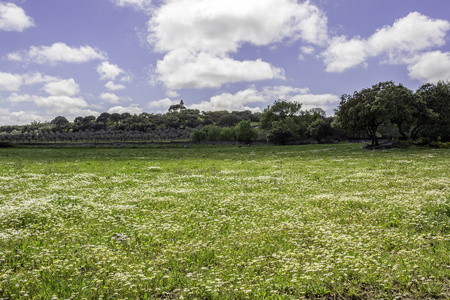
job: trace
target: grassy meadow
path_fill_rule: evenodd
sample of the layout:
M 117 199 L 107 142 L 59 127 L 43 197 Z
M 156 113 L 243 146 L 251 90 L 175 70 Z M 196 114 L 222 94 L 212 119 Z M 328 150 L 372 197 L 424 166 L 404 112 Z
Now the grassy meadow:
M 450 298 L 450 151 L 445 149 L 415 148 L 375 151 L 364 151 L 361 144 L 338 144 L 334 145 L 238 147 L 234 146 L 147 147 L 137 148 L 0 148 L 0 299 L 295 299 L 302 298 L 405 299 Z

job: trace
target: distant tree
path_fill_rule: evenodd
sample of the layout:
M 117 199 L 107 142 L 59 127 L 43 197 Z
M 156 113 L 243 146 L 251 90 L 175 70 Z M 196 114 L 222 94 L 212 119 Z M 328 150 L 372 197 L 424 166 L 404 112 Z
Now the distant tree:
M 414 124 L 414 128 L 412 138 L 415 139 L 420 135 L 435 139 L 440 136 L 450 137 L 450 82 L 439 81 L 438 83 L 434 84 L 428 83 L 423 85 L 417 90 L 415 94 L 417 98 L 417 105 L 418 109 L 413 117 L 415 121 Z
M 273 105 L 268 107 L 264 111 L 261 115 L 260 122 L 260 129 L 271 129 L 274 121 L 278 122 L 285 119 L 289 117 L 292 118 L 299 115 L 301 111 L 302 104 L 297 102 L 292 102 L 284 100 L 277 100 Z
M 102 123 L 106 124 L 110 119 L 111 118 L 111 114 L 110 114 L 106 112 L 102 113 L 97 117 L 96 122 L 98 123 Z
M 190 136 L 190 140 L 196 142 L 205 141 L 207 137 L 206 132 L 202 130 L 196 130 L 192 132 Z
M 218 126 L 227 127 L 233 126 L 237 124 L 243 120 L 244 119 L 235 113 L 230 113 L 228 114 L 222 115 L 219 119 L 217 123 Z
M 219 139 L 223 141 L 235 141 L 236 139 L 236 135 L 235 128 L 233 127 L 225 127 L 221 130 Z
M 389 98 L 383 97 L 381 91 L 393 85 L 393 82 L 381 82 L 369 88 L 364 89 L 351 95 L 342 94 L 340 103 L 336 113 L 336 124 L 344 129 L 361 130 L 365 131 L 371 139 L 373 145 L 378 145 L 378 139 L 377 134 L 380 126 L 389 122 L 392 117 L 389 110 Z
M 308 111 L 311 113 L 311 114 L 320 116 L 321 118 L 325 118 L 326 116 L 326 112 L 321 108 L 313 108 Z
M 178 112 L 182 112 L 180 111 L 186 110 L 186 108 L 184 104 L 184 101 L 182 100 L 181 99 L 179 104 L 172 105 L 170 106 L 168 111 L 170 112 L 168 113 Z
M 221 128 L 217 126 L 211 125 L 207 126 L 202 129 L 206 132 L 206 139 L 209 141 L 218 141 L 220 138 Z
M 291 116 L 286 118 L 279 121 L 273 121 L 270 130 L 268 130 L 267 141 L 272 143 L 284 145 L 290 140 L 294 140 L 298 138 L 298 134 L 299 128 L 298 123 L 297 125 Z
M 237 124 L 235 128 L 236 138 L 236 140 L 246 142 L 244 143 L 249 143 L 249 142 L 258 138 L 258 134 L 256 130 L 251 126 L 251 121 L 249 120 L 244 120 Z
M 301 111 L 302 103 L 294 102 L 283 100 L 278 100 L 271 106 L 265 109 L 260 118 L 260 128 L 267 132 L 267 140 L 270 142 L 284 145 L 287 141 L 299 139 L 306 131 L 309 120 L 311 115 L 307 112 Z
M 319 118 L 309 125 L 308 129 L 308 133 L 311 138 L 316 139 L 319 143 L 323 140 L 329 139 L 333 137 L 334 135 L 334 131 L 332 127 L 331 126 L 331 119 L 328 118 L 324 119 Z
M 58 116 L 52 120 L 51 123 L 52 124 L 58 129 L 56 130 L 63 130 L 67 128 L 67 127 L 70 123 L 65 117 L 61 116 Z
M 402 85 L 389 84 L 380 91 L 379 97 L 385 99 L 389 116 L 389 122 L 397 127 L 398 131 L 402 138 L 402 139 L 407 140 L 409 136 L 410 127 L 412 123 L 414 114 L 417 109 L 417 102 L 413 92 L 408 89 Z

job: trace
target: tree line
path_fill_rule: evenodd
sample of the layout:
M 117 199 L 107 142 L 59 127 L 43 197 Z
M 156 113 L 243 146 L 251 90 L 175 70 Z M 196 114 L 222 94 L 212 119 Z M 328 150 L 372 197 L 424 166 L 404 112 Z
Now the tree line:
M 47 123 L 34 122 L 28 125 L 0 126 L 0 142 L 100 142 L 185 141 L 189 140 L 197 142 L 208 141 L 239 141 L 248 143 L 254 140 L 265 140 L 271 143 L 284 144 L 294 141 L 310 139 L 322 142 L 355 138 L 370 138 L 372 145 L 378 145 L 380 138 L 393 138 L 405 140 L 423 140 L 430 141 L 450 138 L 450 83 L 441 81 L 435 84 L 428 83 L 421 86 L 417 91 L 413 92 L 402 85 L 389 81 L 379 83 L 351 94 L 342 94 L 340 104 L 335 110 L 335 115 L 327 117 L 322 108 L 302 110 L 302 104 L 279 99 L 260 113 L 254 113 L 250 111 L 225 111 L 203 112 L 185 107 L 183 101 L 170 107 L 166 113 L 158 114 L 102 113 L 98 116 L 77 117 L 71 122 L 63 116 L 59 116 Z

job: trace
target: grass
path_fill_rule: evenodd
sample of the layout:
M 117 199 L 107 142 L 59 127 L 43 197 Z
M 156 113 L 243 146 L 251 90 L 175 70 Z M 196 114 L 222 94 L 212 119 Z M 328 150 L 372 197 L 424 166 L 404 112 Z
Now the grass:
M 69 148 L 65 149 L 31 148 L 0 149 L 0 299 L 226 299 L 371 298 L 395 299 L 450 298 L 450 151 L 445 149 L 412 148 L 381 151 L 367 151 L 354 144 L 245 147 L 215 146 L 124 148 Z

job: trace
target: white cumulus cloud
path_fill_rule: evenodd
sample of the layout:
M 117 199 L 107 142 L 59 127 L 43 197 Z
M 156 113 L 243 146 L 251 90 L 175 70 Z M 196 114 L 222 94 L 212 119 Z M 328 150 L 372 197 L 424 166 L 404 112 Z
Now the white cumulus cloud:
M 318 44 L 324 43 L 327 38 L 327 19 L 316 6 L 311 5 L 309 1 L 302 3 L 290 0 L 226 0 L 169 0 L 157 10 L 149 23 L 149 40 L 159 51 L 169 51 L 184 47 L 192 50 L 205 51 L 236 52 L 242 42 L 247 42 L 257 45 L 267 45 L 287 39 L 302 39 L 308 42 Z
M 137 115 L 142 113 L 143 111 L 142 109 L 136 106 L 130 106 L 126 107 L 120 106 L 115 106 L 111 108 L 107 111 L 107 112 L 111 114 L 113 113 L 117 113 L 121 114 L 124 113 L 137 114 Z
M 249 110 L 255 112 L 260 112 L 270 104 L 277 100 L 285 100 L 303 103 L 302 109 L 306 110 L 319 107 L 325 110 L 328 114 L 332 114 L 332 108 L 336 107 L 340 99 L 337 95 L 329 94 L 312 94 L 308 88 L 299 88 L 288 86 L 267 86 L 259 90 L 252 86 L 235 94 L 225 93 L 211 97 L 208 101 L 203 101 L 196 104 L 188 105 L 192 109 L 198 109 L 202 111 L 216 111 L 220 110 L 235 111 Z
M 105 61 L 98 65 L 97 67 L 97 71 L 100 76 L 101 81 L 102 80 L 113 80 L 119 75 L 124 72 L 121 68 L 114 64 L 112 64 L 106 61 Z
M 238 52 L 243 43 L 250 43 L 257 46 L 266 46 L 285 41 L 301 40 L 306 43 L 324 45 L 327 39 L 327 19 L 319 9 L 308 1 L 301 3 L 290 0 L 179 0 L 168 0 L 153 12 L 153 16 L 149 22 L 149 32 L 148 39 L 157 51 L 165 52 L 166 56 L 158 62 L 155 71 L 160 82 L 164 83 L 169 89 L 217 87 L 229 82 L 252 81 L 277 78 L 284 78 L 282 70 L 260 60 L 238 61 L 232 58 L 229 54 Z M 244 69 L 248 70 L 247 74 L 243 74 Z
M 105 101 L 109 103 L 115 104 L 119 104 L 120 102 L 119 97 L 116 95 L 112 93 L 102 93 L 101 95 L 100 93 L 100 98 Z
M 189 108 L 196 109 L 203 111 L 218 111 L 222 110 L 233 111 L 238 111 L 249 110 L 255 112 L 261 112 L 261 108 L 257 107 L 251 107 L 246 105 L 252 103 L 265 102 L 264 96 L 252 87 L 245 90 L 238 92 L 234 94 L 228 93 L 223 93 L 219 95 L 211 97 L 209 101 L 203 101 L 199 103 L 190 105 Z
M 7 31 L 15 31 L 22 32 L 26 29 L 35 25 L 32 18 L 26 15 L 25 11 L 20 7 L 13 3 L 4 3 L 0 2 L 0 30 Z
M 305 94 L 303 95 L 296 95 L 288 98 L 288 101 L 294 101 L 302 104 L 302 110 L 308 110 L 314 108 L 322 108 L 329 115 L 333 114 L 333 108 L 337 107 L 340 100 L 339 96 L 332 94 Z
M 329 47 L 326 51 L 322 53 L 324 61 L 327 66 L 326 71 L 329 72 L 342 72 L 353 67 L 363 64 L 367 64 L 365 62 L 368 56 L 367 51 L 367 42 L 358 38 L 354 38 L 348 41 L 345 37 L 341 36 L 332 39 Z
M 39 107 L 46 108 L 48 111 L 60 114 L 68 115 L 72 115 L 76 112 L 88 106 L 87 102 L 81 97 L 73 97 L 61 95 L 57 95 L 59 96 L 38 97 L 34 99 L 35 104 Z
M 440 51 L 435 51 L 431 52 L 427 52 L 423 54 L 418 56 L 409 63 L 408 67 L 409 75 L 411 78 L 419 80 L 423 82 L 437 83 L 440 80 L 450 80 L 450 52 L 443 53 Z
M 59 63 L 82 63 L 94 60 L 106 60 L 106 54 L 99 50 L 90 46 L 71 47 L 63 43 L 55 43 L 50 46 L 32 46 L 29 50 L 8 54 L 7 57 L 9 60 L 26 62 L 32 62 L 40 64 L 49 64 L 53 65 Z
M 178 101 L 172 100 L 168 98 L 165 98 L 157 101 L 153 101 L 149 102 L 148 106 L 147 106 L 152 112 L 157 113 L 163 113 L 167 112 L 171 105 L 175 105 L 180 103 L 180 101 Z
M 108 90 L 113 91 L 122 90 L 126 88 L 124 85 L 120 84 L 116 84 L 112 81 L 108 81 L 105 85 L 105 86 Z
M 51 118 L 48 118 L 40 113 L 33 111 L 11 111 L 7 109 L 0 108 L 0 125 L 21 125 L 30 124 L 30 120 L 37 121 L 47 121 Z
M 194 54 L 184 49 L 179 49 L 169 52 L 162 60 L 157 62 L 156 72 L 159 76 L 159 80 L 163 82 L 170 89 L 175 90 L 185 88 L 216 88 L 226 83 L 260 80 L 279 78 L 284 78 L 284 70 L 275 67 L 270 64 L 259 59 L 254 61 L 247 60 L 245 61 L 238 61 L 224 55 L 218 56 L 208 53 L 203 52 Z
M 56 81 L 54 82 L 50 82 L 44 85 L 44 89 L 49 95 L 54 96 L 73 96 L 79 93 L 80 91 L 79 85 L 75 82 L 73 78 L 69 79 Z
M 331 72 L 342 72 L 354 67 L 361 65 L 366 66 L 368 58 L 373 57 L 381 56 L 384 62 L 394 64 L 406 64 L 423 51 L 444 45 L 446 33 L 450 30 L 450 22 L 438 19 L 433 19 L 416 12 L 409 14 L 405 17 L 395 21 L 392 26 L 386 26 L 376 31 L 373 35 L 366 39 L 359 37 L 355 37 L 350 40 L 343 36 L 332 39 L 328 48 L 322 54 L 324 61 L 327 66 L 326 71 Z
M 15 91 L 19 90 L 19 89 L 23 83 L 23 79 L 21 75 L 2 72 L 0 72 L 0 91 Z
M 34 72 L 36 73 L 29 73 L 22 76 L 24 81 L 24 84 L 27 85 L 31 85 L 44 83 L 56 81 L 60 80 L 56 77 L 47 75 L 44 75 L 38 72 Z
M 58 78 L 53 76 L 43 75 L 39 72 L 23 74 L 14 74 L 10 73 L 0 72 L 0 91 L 18 91 L 22 85 L 32 85 L 44 83 L 51 82 L 59 80 Z
M 112 2 L 121 7 L 131 7 L 135 9 L 142 10 L 146 10 L 150 8 L 151 6 L 151 0 L 112 0 Z

